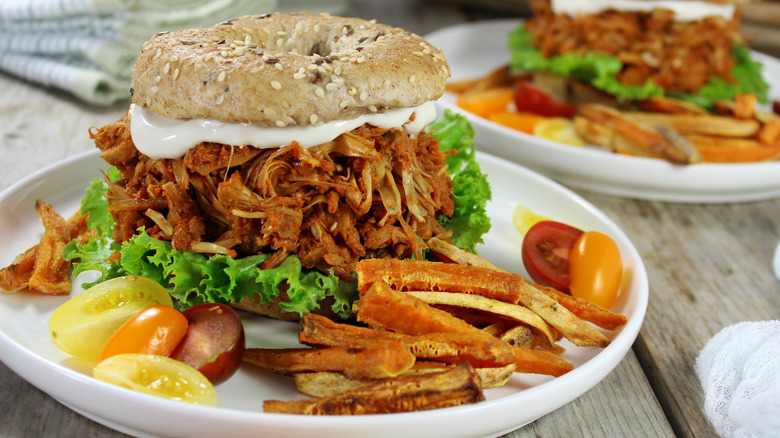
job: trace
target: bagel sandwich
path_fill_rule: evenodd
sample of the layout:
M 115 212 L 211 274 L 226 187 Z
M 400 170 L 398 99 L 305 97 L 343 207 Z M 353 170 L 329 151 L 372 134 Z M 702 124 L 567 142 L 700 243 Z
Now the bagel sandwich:
M 74 275 L 87 270 L 100 270 L 101 280 L 127 274 L 149 277 L 161 283 L 183 307 L 215 301 L 280 319 L 295 319 L 311 311 L 348 318 L 356 295 L 355 265 L 362 258 L 428 258 L 426 240 L 438 236 L 472 252 L 490 226 L 484 207 L 491 191 L 474 158 L 473 131 L 464 118 L 449 112 L 438 118 L 432 102 L 443 94 L 450 70 L 441 52 L 416 35 L 377 22 L 328 15 L 280 14 L 242 17 L 210 27 L 156 34 L 142 47 L 132 78 L 132 102 L 127 113 L 115 122 L 89 131 L 109 169 L 90 188 L 81 208 L 97 231 L 91 242 L 70 242 L 64 256 L 74 262 Z
M 595 101 L 619 106 L 654 97 L 669 97 L 685 101 L 706 109 L 712 109 L 717 101 L 734 99 L 737 94 L 753 93 L 759 102 L 767 103 L 769 86 L 761 75 L 761 64 L 752 59 L 740 27 L 740 6 L 732 1 L 676 0 L 532 0 L 534 15 L 515 29 L 509 36 L 510 66 L 515 73 L 530 75 L 540 87 L 562 99 L 575 103 Z

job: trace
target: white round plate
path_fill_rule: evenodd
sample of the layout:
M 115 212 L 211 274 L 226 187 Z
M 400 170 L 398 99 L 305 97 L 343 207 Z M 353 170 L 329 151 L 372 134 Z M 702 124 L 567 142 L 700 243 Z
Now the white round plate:
M 562 356 L 576 366 L 574 370 L 559 378 L 516 374 L 504 388 L 485 390 L 487 400 L 473 405 L 414 413 L 345 417 L 312 417 L 262 413 L 263 399 L 293 400 L 304 397 L 296 392 L 292 379 L 276 376 L 246 364 L 231 379 L 217 387 L 219 407 L 204 407 L 175 402 L 138 393 L 98 381 L 91 377 L 91 364 L 79 361 L 57 350 L 49 339 L 47 331 L 48 320 L 54 309 L 69 298 L 24 293 L 0 293 L 0 360 L 22 377 L 72 409 L 104 425 L 135 436 L 240 437 L 270 436 L 335 438 L 364 437 L 496 436 L 518 428 L 570 402 L 597 384 L 621 361 L 638 334 L 647 308 L 648 284 L 645 268 L 635 248 L 622 231 L 598 210 L 573 193 L 548 179 L 521 167 L 486 154 L 479 154 L 479 161 L 492 186 L 493 198 L 488 210 L 494 226 L 478 250 L 488 259 L 505 269 L 524 274 L 520 249 L 521 237 L 514 228 L 511 218 L 514 207 L 521 204 L 548 216 L 584 229 L 598 230 L 612 236 L 622 251 L 627 275 L 614 310 L 627 316 L 629 322 L 618 332 L 605 332 L 612 341 L 606 349 L 580 348 L 564 342 L 567 352 Z M 35 198 L 47 200 L 65 217 L 77 210 L 84 189 L 106 164 L 94 153 L 90 152 L 45 169 L 10 187 L 0 195 L 0 265 L 7 266 L 15 256 L 37 242 L 42 234 L 42 227 L 33 208 Z M 242 313 L 249 347 L 296 347 L 298 325 Z
M 456 94 L 446 93 L 437 103 L 440 111 L 449 109 L 466 114 L 477 133 L 476 142 L 481 150 L 520 164 L 570 186 L 623 197 L 674 202 L 700 202 L 705 203 L 736 202 L 768 199 L 780 196 L 780 161 L 754 163 L 675 165 L 662 160 L 620 155 L 594 147 L 573 147 L 543 139 L 508 128 L 457 108 Z M 521 22 L 517 20 L 497 20 L 457 25 L 437 31 L 425 36 L 426 40 L 443 51 L 452 71 L 452 80 L 476 78 L 510 62 L 507 46 L 508 34 Z M 780 60 L 754 52 L 753 57 L 764 64 L 763 74 L 770 86 L 770 99 L 780 100 Z

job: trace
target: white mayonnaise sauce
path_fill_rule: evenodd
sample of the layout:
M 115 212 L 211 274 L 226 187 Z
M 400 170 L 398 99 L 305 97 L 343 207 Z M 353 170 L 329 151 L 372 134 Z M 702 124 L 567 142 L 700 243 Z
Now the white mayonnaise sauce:
M 386 129 L 402 127 L 412 136 L 416 135 L 428 124 L 436 118 L 436 109 L 432 101 L 415 108 L 404 108 L 390 110 L 384 113 L 362 115 L 355 119 L 333 121 L 312 126 L 265 127 L 255 125 L 238 123 L 226 123 L 210 119 L 196 119 L 174 120 L 163 117 L 146 108 L 134 104 L 130 106 L 131 118 L 131 135 L 136 148 L 142 153 L 154 159 L 170 158 L 175 159 L 184 156 L 187 151 L 201 142 L 210 142 L 233 145 L 249 145 L 259 148 L 273 148 L 291 144 L 295 140 L 303 147 L 310 147 L 331 141 L 340 135 L 364 124 L 368 124 Z M 415 119 L 409 123 L 411 115 L 415 113 Z
M 719 16 L 730 21 L 734 17 L 735 8 L 734 4 L 718 4 L 704 1 L 682 0 L 677 1 L 673 0 L 551 0 L 552 11 L 557 14 L 566 14 L 572 17 L 585 14 L 596 14 L 609 10 L 629 12 L 648 12 L 658 8 L 674 11 L 674 21 L 685 22 L 695 21 L 712 16 Z

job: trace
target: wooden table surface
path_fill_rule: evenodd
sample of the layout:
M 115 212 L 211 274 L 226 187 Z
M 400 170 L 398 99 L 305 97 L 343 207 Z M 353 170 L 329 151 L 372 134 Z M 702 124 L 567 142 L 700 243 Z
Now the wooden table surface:
M 772 275 L 771 260 L 780 235 L 780 200 L 731 204 L 689 204 L 654 202 L 621 198 L 574 190 L 610 217 L 623 229 L 641 254 L 649 276 L 650 298 L 644 325 L 631 351 L 607 378 L 573 402 L 506 436 L 514 438 L 542 436 L 593 437 L 611 436 L 654 437 L 665 436 L 702 437 L 717 436 L 703 413 L 703 392 L 694 371 L 695 358 L 706 342 L 722 328 L 739 321 L 776 319 L 780 313 L 780 282 Z M 105 108 L 87 106 L 58 91 L 46 90 L 0 73 L 0 143 L 0 190 L 35 170 L 94 147 L 88 139 L 87 128 L 113 121 L 126 110 L 126 104 Z M 69 436 L 88 437 L 108 437 L 125 436 L 71 411 L 0 364 L 0 436 L 17 437 Z M 456 2 L 394 1 L 354 1 L 344 14 L 374 19 L 422 34 L 460 22 L 506 15 Z

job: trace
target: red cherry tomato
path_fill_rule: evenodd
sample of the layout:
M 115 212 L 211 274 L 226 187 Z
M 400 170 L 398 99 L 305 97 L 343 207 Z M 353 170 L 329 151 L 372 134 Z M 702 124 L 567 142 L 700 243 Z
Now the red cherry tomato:
M 186 333 L 188 328 L 187 318 L 179 311 L 169 306 L 163 305 L 155 305 L 139 312 L 123 324 L 109 339 L 102 349 L 97 362 L 115 355 L 126 353 L 152 354 L 167 356 L 175 349 Z
M 522 246 L 522 256 L 525 267 L 532 279 L 540 284 L 552 287 L 565 292 L 569 291 L 569 254 L 573 244 L 583 232 L 578 229 L 563 223 L 552 221 L 541 221 L 532 226 L 525 235 Z
M 622 257 L 616 243 L 608 236 L 599 232 L 587 231 L 577 239 L 572 247 L 569 262 L 570 291 L 572 296 L 584 299 L 607 309 L 611 307 L 617 296 L 621 283 L 623 271 Z
M 547 117 L 560 117 L 569 118 L 575 115 L 576 109 L 573 105 L 560 100 L 550 95 L 528 82 L 520 81 L 515 84 L 514 100 L 517 111 L 531 113 Z
M 188 364 L 199 371 L 214 384 L 222 383 L 235 373 L 241 364 L 245 348 L 245 336 L 242 322 L 234 310 L 227 305 L 207 303 L 194 306 L 182 312 L 189 322 L 189 329 L 180 343 L 172 353 L 170 357 Z

